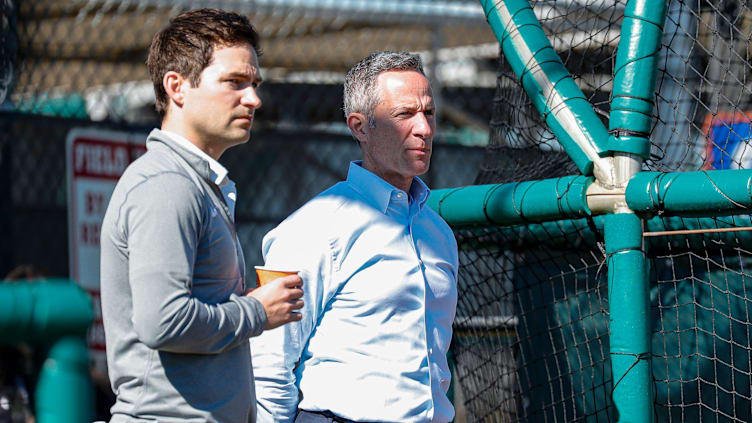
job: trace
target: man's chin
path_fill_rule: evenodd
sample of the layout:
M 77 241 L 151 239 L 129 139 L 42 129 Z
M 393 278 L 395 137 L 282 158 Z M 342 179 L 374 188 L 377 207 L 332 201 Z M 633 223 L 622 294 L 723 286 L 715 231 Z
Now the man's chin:
M 416 163 L 414 169 L 416 176 L 418 175 L 422 175 L 426 174 L 429 170 L 430 166 L 430 162 L 423 162 L 419 163 Z
M 251 134 L 250 130 L 240 133 L 239 132 L 235 138 L 234 136 L 233 140 L 232 140 L 234 144 L 242 144 L 246 143 L 250 140 L 251 136 Z

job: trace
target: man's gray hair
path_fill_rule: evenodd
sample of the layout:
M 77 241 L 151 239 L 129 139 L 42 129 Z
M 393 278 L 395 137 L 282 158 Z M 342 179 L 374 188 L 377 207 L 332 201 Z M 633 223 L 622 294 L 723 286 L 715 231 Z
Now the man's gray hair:
M 344 85 L 344 109 L 345 119 L 352 113 L 362 113 L 368 118 L 369 126 L 373 126 L 374 111 L 381 100 L 380 94 L 376 89 L 378 75 L 387 71 L 400 70 L 415 71 L 425 75 L 420 56 L 404 51 L 400 52 L 390 51 L 379 51 L 369 55 L 351 68 L 346 75 Z

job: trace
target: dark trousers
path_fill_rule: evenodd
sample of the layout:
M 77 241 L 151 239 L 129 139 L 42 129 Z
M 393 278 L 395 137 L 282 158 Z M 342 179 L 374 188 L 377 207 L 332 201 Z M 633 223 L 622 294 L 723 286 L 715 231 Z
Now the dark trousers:
M 357 423 L 351 420 L 339 417 L 328 411 L 317 411 L 313 412 L 311 411 L 299 410 L 297 415 L 293 423 Z

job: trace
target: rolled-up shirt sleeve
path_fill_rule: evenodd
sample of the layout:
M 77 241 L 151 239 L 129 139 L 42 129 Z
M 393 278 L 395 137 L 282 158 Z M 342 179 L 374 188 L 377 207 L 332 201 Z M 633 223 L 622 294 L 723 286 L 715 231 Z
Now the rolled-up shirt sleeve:
M 204 202 L 205 198 L 195 182 L 178 173 L 166 173 L 148 179 L 131 190 L 119 213 L 120 229 L 128 240 L 128 270 L 133 303 L 132 323 L 139 340 L 150 348 L 177 353 L 217 354 L 242 344 L 250 337 L 262 332 L 266 324 L 266 315 L 262 306 L 257 300 L 232 293 L 223 301 L 216 303 L 204 302 L 192 295 L 194 266 L 203 223 L 208 218 Z
M 315 227 L 303 223 L 295 215 L 265 236 L 262 245 L 265 266 L 299 270 L 303 282 L 304 306 L 301 310 L 302 319 L 265 332 L 251 341 L 257 402 L 257 419 L 259 423 L 292 422 L 295 416 L 299 400 L 298 391 L 298 383 L 295 370 L 299 363 L 309 338 L 315 328 L 322 313 L 335 290 L 331 285 L 332 264 L 330 247 L 325 237 L 316 235 Z

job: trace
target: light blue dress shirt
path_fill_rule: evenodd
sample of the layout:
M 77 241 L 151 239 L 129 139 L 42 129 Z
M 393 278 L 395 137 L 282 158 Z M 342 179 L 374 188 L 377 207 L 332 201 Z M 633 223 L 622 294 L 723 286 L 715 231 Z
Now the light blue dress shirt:
M 457 246 L 451 228 L 432 210 L 425 205 L 430 191 L 420 179 L 414 178 L 409 195 L 353 162 L 350 166 L 348 178 L 318 195 L 265 236 L 262 248 L 266 266 L 299 270 L 302 277 L 305 303 L 301 320 L 264 333 L 251 340 L 257 398 L 259 422 L 291 422 L 298 408 L 313 411 L 329 411 L 350 420 L 402 422 L 447 422 L 453 420 L 454 410 L 446 394 L 451 378 L 446 357 L 451 338 L 457 299 L 456 283 L 458 264 Z

